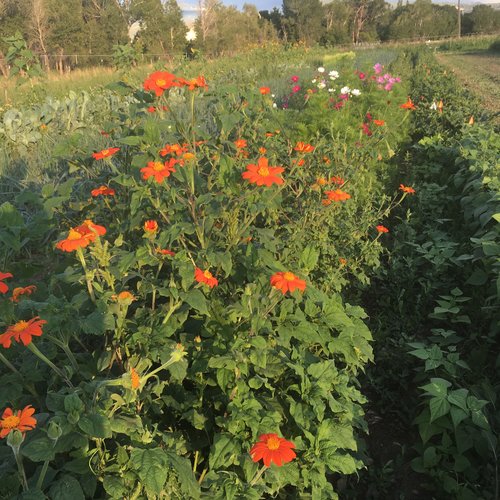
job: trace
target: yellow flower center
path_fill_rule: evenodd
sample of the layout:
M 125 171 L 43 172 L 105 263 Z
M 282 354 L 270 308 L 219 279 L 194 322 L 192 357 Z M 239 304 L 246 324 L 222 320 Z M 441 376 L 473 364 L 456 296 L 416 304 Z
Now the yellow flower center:
M 165 167 L 163 163 L 156 161 L 153 165 L 153 169 L 156 171 L 160 171 L 164 170 Z
M 273 437 L 268 438 L 267 442 L 267 446 L 269 450 L 275 450 L 279 449 L 280 445 L 280 441 L 279 438 L 273 436 Z
M 296 278 L 294 274 L 290 272 L 285 272 L 283 276 L 284 279 L 288 281 L 291 281 L 295 279 Z
M 203 272 L 205 273 L 203 273 L 206 278 L 208 279 L 212 279 L 213 277 L 213 275 L 207 270 L 205 271 Z
M 2 428 L 11 429 L 17 428 L 20 422 L 20 418 L 16 415 L 12 415 L 3 419 L 1 422 L 1 426 Z
M 10 328 L 10 330 L 16 332 L 20 332 L 24 330 L 28 327 L 28 322 L 24 321 L 20 321 Z
M 258 172 L 259 175 L 265 177 L 270 175 L 269 167 L 263 166 L 259 168 L 257 172 Z
M 158 79 L 157 81 L 156 79 L 156 85 L 160 87 L 165 86 L 166 84 L 166 80 L 162 79 Z
M 73 229 L 70 229 L 69 234 L 67 240 L 75 240 L 80 239 L 82 238 L 82 234 L 77 231 Z
M 101 153 L 104 156 L 108 155 L 110 151 L 108 150 L 110 149 L 104 149 L 106 150 L 102 150 Z

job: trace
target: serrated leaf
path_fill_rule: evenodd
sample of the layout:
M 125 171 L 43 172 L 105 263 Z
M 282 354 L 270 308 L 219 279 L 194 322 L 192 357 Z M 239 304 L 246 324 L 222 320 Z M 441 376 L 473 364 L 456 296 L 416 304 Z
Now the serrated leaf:
M 206 297 L 203 294 L 200 289 L 193 289 L 186 295 L 184 300 L 192 307 L 202 314 L 209 315 Z
M 89 436 L 102 439 L 109 438 L 112 436 L 111 426 L 108 418 L 102 415 L 98 414 L 92 414 L 81 417 L 78 422 L 78 426 L 83 432 Z
M 42 462 L 46 460 L 53 460 L 55 457 L 55 455 L 53 443 L 48 437 L 44 436 L 37 439 L 32 440 L 25 444 L 21 447 L 22 455 L 34 462 Z
M 50 494 L 49 496 L 51 500 L 86 500 L 82 489 L 78 481 L 74 477 L 67 475 L 65 475 L 53 484 L 50 490 Z

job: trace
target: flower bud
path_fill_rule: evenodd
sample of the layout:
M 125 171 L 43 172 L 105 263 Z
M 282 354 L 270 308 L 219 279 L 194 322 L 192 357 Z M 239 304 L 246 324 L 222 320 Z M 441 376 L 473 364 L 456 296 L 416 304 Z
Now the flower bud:
M 14 453 L 18 453 L 21 445 L 24 439 L 24 436 L 22 432 L 16 429 L 15 429 L 8 434 L 7 439 L 7 444 L 13 449 Z
M 60 438 L 63 432 L 60 426 L 56 421 L 52 420 L 51 420 L 48 425 L 47 435 L 51 440 L 56 441 Z

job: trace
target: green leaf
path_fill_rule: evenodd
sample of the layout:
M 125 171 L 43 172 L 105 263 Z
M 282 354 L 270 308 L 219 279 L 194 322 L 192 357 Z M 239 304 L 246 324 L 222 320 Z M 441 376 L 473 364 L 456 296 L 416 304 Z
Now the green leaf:
M 92 437 L 101 439 L 110 438 L 112 434 L 110 422 L 108 418 L 102 415 L 98 414 L 92 414 L 85 416 L 81 417 L 78 423 L 79 428 L 86 434 Z
M 49 496 L 51 500 L 86 500 L 82 489 L 78 481 L 74 477 L 67 475 L 65 475 L 53 484 L 50 490 L 50 494 Z
M 127 487 L 123 483 L 119 477 L 113 476 L 105 476 L 103 480 L 103 486 L 107 494 L 112 498 L 125 498 L 125 494 L 127 491 Z
M 166 465 L 168 464 L 167 457 L 164 451 L 158 448 L 152 449 L 136 449 L 132 450 L 130 458 L 130 466 L 136 471 L 148 492 L 156 495 L 160 495 L 166 480 L 168 471 Z
M 421 389 L 424 389 L 428 395 L 439 397 L 443 397 L 447 395 L 447 390 L 452 384 L 446 380 L 439 378 L 432 378 L 431 383 L 421 387 Z
M 185 300 L 188 304 L 199 312 L 208 316 L 209 314 L 207 302 L 206 298 L 202 292 L 198 289 L 193 289 L 185 296 Z
M 465 411 L 460 408 L 453 406 L 450 409 L 450 414 L 455 428 L 464 420 L 468 417 L 468 412 Z
M 139 136 L 127 136 L 129 137 L 125 137 L 118 140 L 119 143 L 131 146 L 136 146 L 142 144 L 143 140 L 143 137 Z
M 43 437 L 30 441 L 21 447 L 22 455 L 34 462 L 42 462 L 46 460 L 53 460 L 55 457 L 55 455 L 53 443 L 48 437 L 44 436 Z
M 301 254 L 300 261 L 302 266 L 306 271 L 310 271 L 314 269 L 318 261 L 319 257 L 319 251 L 315 249 L 315 248 L 311 246 L 306 246 Z
M 432 422 L 448 413 L 450 409 L 450 405 L 446 399 L 442 397 L 432 397 L 429 403 L 430 415 L 430 422 Z
M 354 459 L 351 455 L 345 454 L 335 454 L 335 455 L 328 457 L 325 462 L 332 472 L 337 472 L 343 474 L 351 474 L 355 472 L 361 466 L 361 462 Z
M 216 434 L 211 450 L 209 458 L 209 464 L 210 470 L 216 470 L 222 466 L 226 468 L 235 463 L 236 456 L 241 452 L 239 444 L 233 436 L 226 434 Z
M 4 202 L 0 207 L 0 225 L 3 229 L 11 227 L 20 227 L 24 226 L 24 220 L 22 216 L 18 210 L 12 204 L 8 202 Z
M 448 400 L 452 405 L 457 406 L 463 410 L 467 412 L 468 411 L 467 402 L 467 397 L 470 392 L 466 389 L 460 389 L 452 391 L 448 395 Z

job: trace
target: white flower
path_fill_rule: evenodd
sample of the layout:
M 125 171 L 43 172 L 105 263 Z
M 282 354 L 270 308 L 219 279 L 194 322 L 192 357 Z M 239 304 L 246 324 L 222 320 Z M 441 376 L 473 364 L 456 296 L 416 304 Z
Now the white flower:
M 434 100 L 430 107 L 431 110 L 435 110 L 437 109 L 437 105 L 435 101 Z
M 339 76 L 339 75 L 338 71 L 334 70 L 333 70 L 329 72 L 330 79 L 333 80 L 337 79 Z
M 328 92 L 334 92 L 334 88 L 330 88 L 329 87 Z
M 351 90 L 348 86 L 345 86 L 341 88 L 340 93 L 343 94 L 348 94 L 352 91 Z
M 359 96 L 361 93 L 359 89 L 354 89 L 351 91 L 352 95 L 357 96 Z
M 318 81 L 315 79 L 313 79 L 312 82 L 314 84 Z
M 275 103 L 273 103 L 272 107 L 275 108 L 277 108 L 277 104 Z
M 275 94 L 271 94 L 271 97 L 274 98 L 275 98 Z
M 318 67 L 317 70 L 319 73 L 323 73 L 325 72 L 325 68 L 323 67 Z
M 326 87 L 326 84 L 323 82 L 321 82 L 317 84 L 317 87 L 320 89 L 322 89 Z

